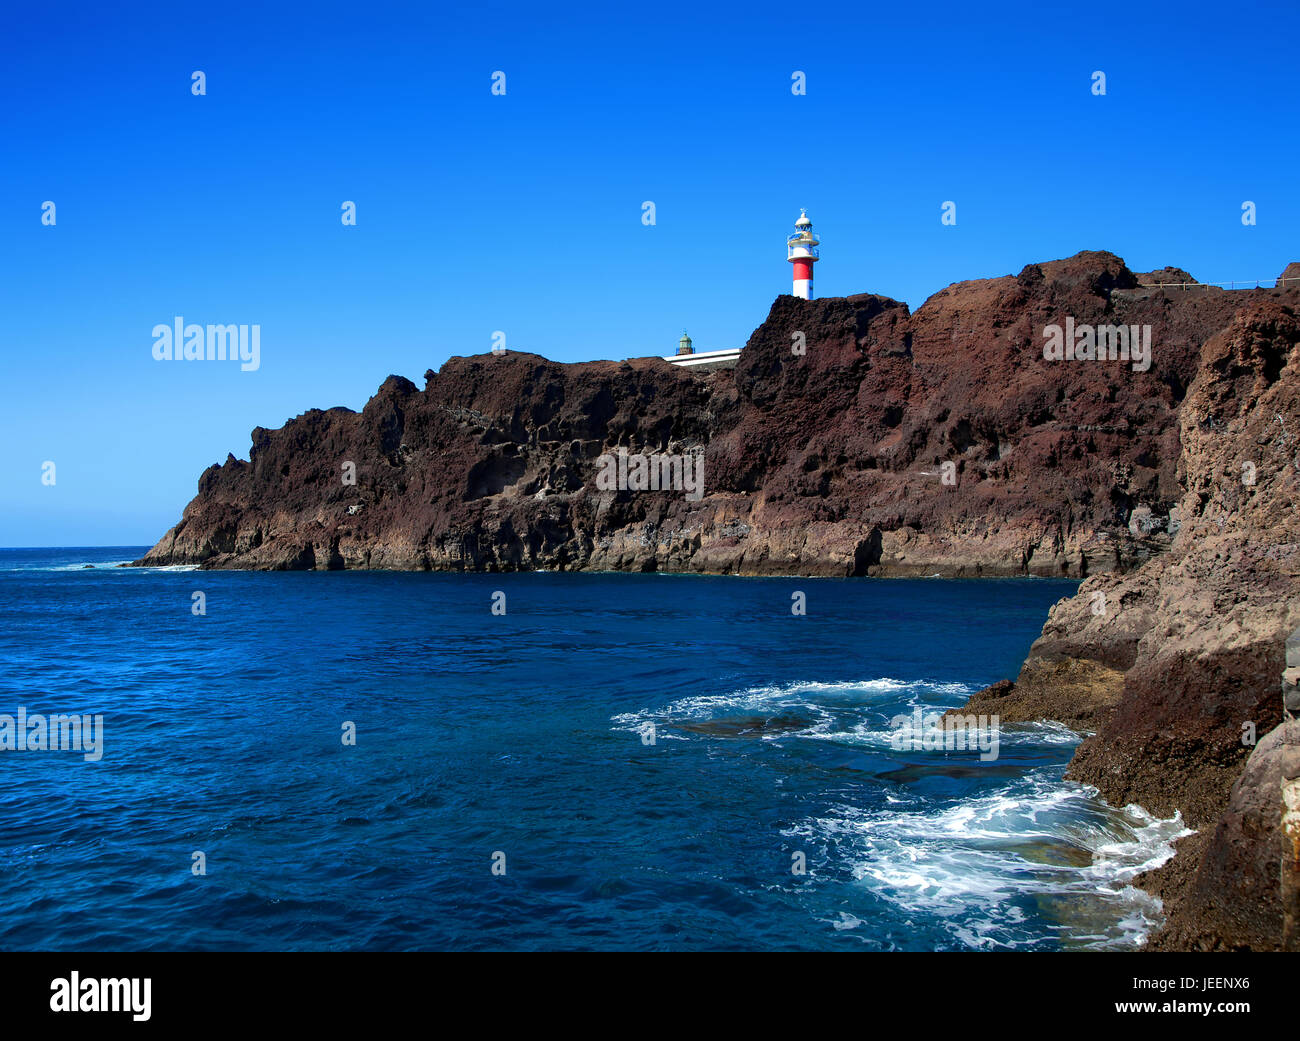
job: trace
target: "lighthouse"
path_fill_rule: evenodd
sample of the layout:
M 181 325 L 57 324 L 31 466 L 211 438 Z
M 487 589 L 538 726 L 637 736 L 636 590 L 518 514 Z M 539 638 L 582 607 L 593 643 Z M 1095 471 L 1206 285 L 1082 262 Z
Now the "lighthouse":
M 813 265 L 819 258 L 819 239 L 812 231 L 812 223 L 806 214 L 806 210 L 801 210 L 801 216 L 795 223 L 795 233 L 787 239 L 788 254 L 786 259 L 793 264 L 793 295 L 808 300 L 813 299 Z

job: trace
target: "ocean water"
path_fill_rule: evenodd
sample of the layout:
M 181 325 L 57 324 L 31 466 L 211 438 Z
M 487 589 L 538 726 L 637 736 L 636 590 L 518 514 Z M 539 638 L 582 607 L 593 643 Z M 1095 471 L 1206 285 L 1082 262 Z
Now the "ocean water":
M 1062 775 L 1079 737 L 1055 725 L 1004 726 L 997 759 L 982 761 L 978 751 L 895 750 L 892 717 L 960 705 L 970 691 L 1015 673 L 1053 602 L 1074 592 L 1070 581 L 811 580 L 642 575 L 266 573 L 114 568 L 145 549 L 0 550 L 0 712 L 102 714 L 102 759 L 88 762 L 79 751 L 0 751 L 0 948 L 5 949 L 1129 949 L 1160 919 L 1156 902 L 1128 884 L 1138 871 L 1167 859 L 1183 824 L 1108 805 Z M 807 595 L 807 616 L 791 614 L 794 592 Z M 192 613 L 194 592 L 206 595 L 206 616 Z M 505 614 L 491 613 L 495 592 L 505 593 Z

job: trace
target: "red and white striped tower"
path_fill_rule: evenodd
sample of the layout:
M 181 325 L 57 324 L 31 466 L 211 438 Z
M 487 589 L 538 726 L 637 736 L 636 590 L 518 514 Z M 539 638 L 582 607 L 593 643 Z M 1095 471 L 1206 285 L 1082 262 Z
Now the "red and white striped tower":
M 788 259 L 793 265 L 793 295 L 808 300 L 813 299 L 813 265 L 819 258 L 819 239 L 812 231 L 812 222 L 806 217 L 806 210 L 801 210 L 801 216 L 795 223 L 795 233 L 787 239 Z

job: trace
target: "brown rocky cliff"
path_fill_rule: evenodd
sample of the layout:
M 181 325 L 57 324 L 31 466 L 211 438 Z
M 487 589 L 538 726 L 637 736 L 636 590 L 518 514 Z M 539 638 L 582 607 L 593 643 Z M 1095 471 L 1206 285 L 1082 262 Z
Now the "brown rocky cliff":
M 1094 730 L 1075 755 L 1068 775 L 1093 785 L 1113 804 L 1137 803 L 1158 814 L 1180 813 L 1200 834 L 1183 842 L 1175 861 L 1143 882 L 1166 899 L 1170 919 L 1151 944 L 1158 949 L 1275 949 L 1280 939 L 1279 870 L 1280 684 L 1286 638 L 1300 623 L 1300 525 L 1295 505 L 1300 486 L 1300 295 L 1292 291 L 1253 293 L 1228 326 L 1206 341 L 1179 419 L 1181 493 L 1174 511 L 1175 531 L 1169 550 L 1132 572 L 1095 576 L 1083 582 L 1076 596 L 1055 605 L 1015 684 L 1002 683 L 972 697 L 971 707 L 1013 719 L 1056 718 Z
M 144 558 L 144 562 L 251 568 L 594 569 L 842 575 L 1083 575 L 1136 565 L 1164 548 L 1164 533 L 1137 539 L 1128 528 L 1135 508 L 1149 509 L 1160 524 L 1179 495 L 1177 410 L 1196 373 L 1201 345 L 1228 322 L 1247 294 L 1150 290 L 1111 253 L 1082 253 L 1067 260 L 1027 266 L 1019 275 L 955 284 L 916 310 L 875 294 L 809 301 L 779 296 L 732 371 L 696 374 L 656 359 L 562 365 L 526 353 L 451 359 L 421 388 L 392 376 L 359 414 L 341 408 L 305 413 L 277 430 L 256 429 L 248 462 L 232 458 L 207 470 L 181 520 Z M 644 453 L 705 451 L 705 496 L 695 503 L 678 493 L 601 492 L 595 488 L 596 457 L 620 447 Z M 1068 316 L 1080 323 L 1150 324 L 1156 349 L 1151 371 L 1137 375 L 1126 362 L 1044 362 L 1041 329 Z M 956 467 L 956 487 L 941 481 L 945 462 Z M 346 462 L 355 464 L 356 486 L 341 480 Z M 807 353 L 791 351 L 801 332 Z

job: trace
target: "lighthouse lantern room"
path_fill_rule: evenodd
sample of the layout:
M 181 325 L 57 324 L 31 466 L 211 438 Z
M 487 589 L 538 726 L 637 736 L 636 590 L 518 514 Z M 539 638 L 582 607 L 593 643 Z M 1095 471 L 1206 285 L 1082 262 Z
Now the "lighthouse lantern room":
M 813 299 L 813 265 L 819 258 L 819 238 L 812 232 L 812 223 L 806 214 L 806 210 L 801 210 L 801 216 L 795 223 L 795 233 L 787 239 L 787 260 L 793 264 L 793 295 L 808 300 Z

